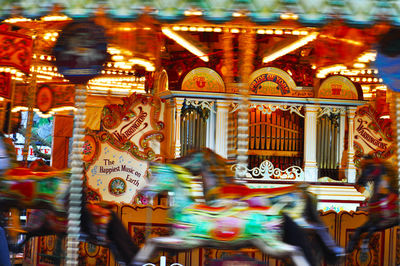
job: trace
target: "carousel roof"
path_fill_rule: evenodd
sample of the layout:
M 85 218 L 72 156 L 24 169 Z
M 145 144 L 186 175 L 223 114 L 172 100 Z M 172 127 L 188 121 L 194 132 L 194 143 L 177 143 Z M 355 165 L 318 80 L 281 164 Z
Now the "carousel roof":
M 220 22 L 229 21 L 239 16 L 249 17 L 253 22 L 263 24 L 272 23 L 285 18 L 291 17 L 306 25 L 322 25 L 334 20 L 342 20 L 355 27 L 369 26 L 382 21 L 395 25 L 400 25 L 400 0 L 279 0 L 159 0 L 104 0 L 98 1 L 88 0 L 0 0 L 0 15 L 3 19 L 16 14 L 32 18 L 39 17 L 57 11 L 65 14 L 73 18 L 88 17 L 93 15 L 100 10 L 104 10 L 108 16 L 123 20 L 133 20 L 146 12 L 161 21 L 177 21 L 189 15 L 196 15 L 209 21 Z

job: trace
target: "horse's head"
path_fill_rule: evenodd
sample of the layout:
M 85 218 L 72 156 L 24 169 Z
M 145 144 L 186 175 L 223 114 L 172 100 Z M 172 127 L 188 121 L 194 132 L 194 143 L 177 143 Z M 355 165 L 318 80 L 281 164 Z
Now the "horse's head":
M 159 193 L 165 191 L 174 191 L 178 185 L 178 181 L 184 182 L 182 183 L 188 182 L 191 175 L 185 168 L 178 165 L 170 164 L 163 164 L 152 162 L 151 161 L 150 166 L 149 180 L 147 184 L 140 192 L 141 194 L 151 196 Z
M 193 151 L 182 157 L 172 160 L 172 163 L 178 165 L 187 169 L 194 175 L 200 175 L 205 165 L 205 153 L 201 150 L 195 150 L 197 151 Z
M 361 161 L 361 172 L 356 181 L 356 185 L 362 186 L 366 186 L 368 182 L 380 177 L 385 171 L 385 169 L 381 160 L 372 158 L 366 158 Z
M 356 182 L 356 186 L 360 186 L 365 187 L 368 185 L 368 182 L 372 182 L 374 185 L 374 191 L 378 192 L 381 186 L 385 185 L 387 193 L 391 192 L 394 193 L 398 193 L 398 189 L 397 174 L 395 169 L 393 165 L 388 162 L 381 159 L 371 158 L 366 158 L 361 161 L 361 173 L 358 177 Z M 380 181 L 385 180 L 385 183 Z

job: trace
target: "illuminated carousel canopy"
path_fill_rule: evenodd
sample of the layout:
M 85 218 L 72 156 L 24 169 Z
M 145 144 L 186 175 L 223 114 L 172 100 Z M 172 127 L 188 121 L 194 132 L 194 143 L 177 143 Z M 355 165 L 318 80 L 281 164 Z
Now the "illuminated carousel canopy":
M 400 0 L 196 0 L 104 0 L 100 1 L 90 0 L 0 0 L 0 15 L 3 19 L 15 15 L 22 15 L 30 18 L 34 18 L 49 14 L 56 9 L 73 18 L 89 17 L 93 15 L 99 10 L 104 10 L 110 17 L 123 20 L 132 20 L 145 13 L 149 14 L 162 21 L 176 21 L 188 16 L 199 16 L 209 21 L 222 22 L 228 21 L 237 17 L 246 16 L 256 23 L 272 23 L 282 19 L 295 19 L 306 25 L 322 25 L 334 20 L 342 20 L 353 26 L 368 26 L 380 22 L 385 22 L 395 25 L 400 25 Z

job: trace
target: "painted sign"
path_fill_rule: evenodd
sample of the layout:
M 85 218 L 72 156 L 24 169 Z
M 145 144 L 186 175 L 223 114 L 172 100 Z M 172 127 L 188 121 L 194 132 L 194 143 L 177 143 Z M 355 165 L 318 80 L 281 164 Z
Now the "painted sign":
M 159 98 L 145 95 L 133 94 L 132 96 L 123 98 L 123 105 L 112 104 L 104 107 L 101 118 L 102 130 L 98 132 L 91 131 L 85 136 L 83 150 L 83 160 L 88 164 L 86 172 L 87 182 L 88 187 L 97 193 L 104 200 L 117 202 L 132 203 L 138 190 L 146 184 L 147 180 L 148 161 L 157 160 L 160 152 L 160 143 L 164 138 L 162 131 L 164 127 L 164 123 L 160 120 L 164 111 L 164 105 Z
M 296 88 L 296 84 L 290 75 L 286 72 L 280 69 L 272 67 L 265 67 L 255 71 L 250 75 L 249 82 L 249 87 L 252 94 L 265 95 L 280 96 L 303 97 L 312 97 L 314 92 L 310 89 Z
M 348 78 L 341 76 L 331 76 L 324 80 L 320 86 L 318 93 L 318 98 L 332 98 L 341 99 L 358 100 L 358 93 L 356 88 L 352 82 Z
M 23 161 L 23 151 L 24 145 L 22 144 L 15 144 L 16 153 L 17 157 L 17 161 Z M 33 161 L 37 159 L 40 159 L 41 157 L 36 156 L 34 150 L 32 146 L 30 146 L 28 152 L 28 156 L 27 160 L 29 161 Z M 51 156 L 51 147 L 45 146 L 38 146 L 37 148 L 39 149 L 41 153 Z
M 147 162 L 137 159 L 127 152 L 116 149 L 109 143 L 105 142 L 99 144 L 99 155 L 95 163 L 91 164 L 86 173 L 88 185 L 100 195 L 104 201 L 110 201 L 131 203 L 135 195 L 137 190 L 146 184 L 147 166 Z
M 225 90 L 225 86 L 223 80 L 219 74 L 215 70 L 205 67 L 199 67 L 192 70 L 187 74 L 183 80 L 182 85 L 182 90 L 197 91 L 222 92 L 226 91 Z
M 378 114 L 374 109 L 372 105 L 364 105 L 366 106 L 359 107 L 356 113 L 354 121 L 354 139 L 355 159 L 356 165 L 364 155 L 370 155 L 376 158 L 389 159 L 393 157 L 395 149 L 391 127 L 391 123 L 390 119 L 379 119 Z

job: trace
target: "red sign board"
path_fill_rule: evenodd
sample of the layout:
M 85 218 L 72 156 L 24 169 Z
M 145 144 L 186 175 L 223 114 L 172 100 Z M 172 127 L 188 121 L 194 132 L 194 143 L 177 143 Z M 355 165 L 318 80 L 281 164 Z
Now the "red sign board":
M 16 33 L 6 32 L 0 31 L 0 65 L 3 66 L 15 67 L 23 72 L 28 73 L 30 69 L 32 54 L 32 46 L 33 42 L 31 38 L 28 36 Z

